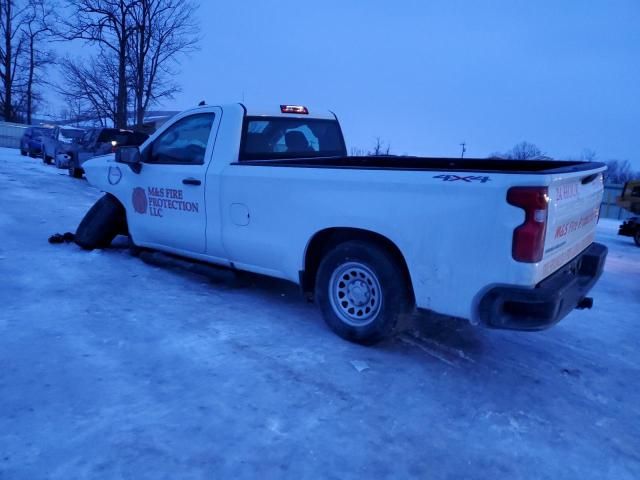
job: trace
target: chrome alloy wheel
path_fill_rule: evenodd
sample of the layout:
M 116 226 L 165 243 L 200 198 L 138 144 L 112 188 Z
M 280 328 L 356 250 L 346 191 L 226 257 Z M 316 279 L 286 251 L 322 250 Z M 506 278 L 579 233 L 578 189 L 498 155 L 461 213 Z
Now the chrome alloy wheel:
M 382 306 L 382 294 L 380 284 L 375 273 L 370 268 L 359 262 L 348 262 L 337 267 L 331 277 L 329 285 L 329 296 L 334 313 L 343 321 L 349 325 L 361 327 L 366 325 L 375 319 Z

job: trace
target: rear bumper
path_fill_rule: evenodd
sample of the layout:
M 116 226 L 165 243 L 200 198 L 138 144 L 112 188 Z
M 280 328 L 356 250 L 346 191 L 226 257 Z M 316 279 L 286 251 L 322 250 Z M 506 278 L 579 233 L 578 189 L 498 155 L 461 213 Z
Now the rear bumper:
M 552 326 L 563 318 L 581 302 L 602 274 L 608 248 L 601 244 L 593 243 L 579 255 L 559 270 L 532 288 L 516 286 L 500 286 L 490 289 L 481 299 L 479 305 L 479 315 L 481 322 L 492 328 L 516 330 L 540 330 Z
M 621 224 L 619 228 L 618 235 L 633 237 L 640 228 L 640 218 L 636 217 L 632 217 L 626 221 Z

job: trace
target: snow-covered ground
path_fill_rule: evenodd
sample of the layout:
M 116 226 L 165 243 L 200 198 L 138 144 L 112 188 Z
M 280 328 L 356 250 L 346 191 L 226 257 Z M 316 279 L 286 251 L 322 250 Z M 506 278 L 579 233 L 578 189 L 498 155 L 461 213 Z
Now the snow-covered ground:
M 122 247 L 88 253 L 73 245 L 48 245 L 48 235 L 73 230 L 100 193 L 83 182 L 12 150 L 0 150 L 0 480 L 320 478 L 539 479 L 639 479 L 640 470 L 640 251 L 630 239 L 616 236 L 617 221 L 601 220 L 597 238 L 611 249 L 605 273 L 592 293 L 596 303 L 592 311 L 575 311 L 554 328 L 537 334 L 491 331 L 456 322 L 418 318 L 412 332 L 370 349 L 343 342 L 325 327 L 315 307 L 303 301 L 292 285 L 260 277 L 202 276 L 183 269 L 141 262 Z

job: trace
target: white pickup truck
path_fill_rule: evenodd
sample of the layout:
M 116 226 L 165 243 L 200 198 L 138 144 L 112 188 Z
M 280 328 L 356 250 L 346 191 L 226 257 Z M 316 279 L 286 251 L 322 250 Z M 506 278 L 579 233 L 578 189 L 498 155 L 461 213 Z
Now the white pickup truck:
M 107 246 L 117 233 L 128 234 L 134 245 L 296 282 L 319 304 L 326 322 L 342 338 L 369 345 L 391 334 L 401 316 L 412 313 L 416 307 L 494 328 L 535 331 L 552 325 L 575 308 L 590 308 L 593 300 L 586 295 L 602 273 L 607 248 L 593 242 L 603 190 L 603 164 L 568 161 L 533 161 L 399 157 L 347 157 L 343 136 L 335 114 L 289 105 L 257 111 L 240 104 L 194 108 L 176 116 L 139 147 L 122 147 L 113 155 L 94 158 L 84 165 L 89 182 L 108 193 L 87 213 L 76 232 L 76 242 L 86 249 Z

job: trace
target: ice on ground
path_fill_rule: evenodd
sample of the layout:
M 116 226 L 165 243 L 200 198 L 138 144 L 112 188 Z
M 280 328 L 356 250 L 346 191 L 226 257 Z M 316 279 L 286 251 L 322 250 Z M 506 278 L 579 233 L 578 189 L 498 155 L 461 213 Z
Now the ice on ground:
M 491 331 L 460 322 L 419 318 L 405 335 L 370 349 L 345 342 L 326 329 L 316 308 L 302 300 L 292 285 L 259 277 L 215 281 L 184 269 L 147 264 L 119 247 L 89 255 L 74 245 L 48 245 L 51 233 L 73 231 L 100 192 L 60 171 L 7 149 L 0 149 L 0 380 L 0 476 L 1 480 L 281 478 L 397 479 L 409 478 L 634 480 L 640 478 L 640 333 L 640 252 L 631 239 L 617 236 L 617 222 L 601 219 L 596 239 L 609 247 L 609 258 L 602 278 L 593 291 L 594 310 L 575 311 L 553 329 L 536 333 Z M 368 369 L 359 372 L 353 361 L 366 362 Z

